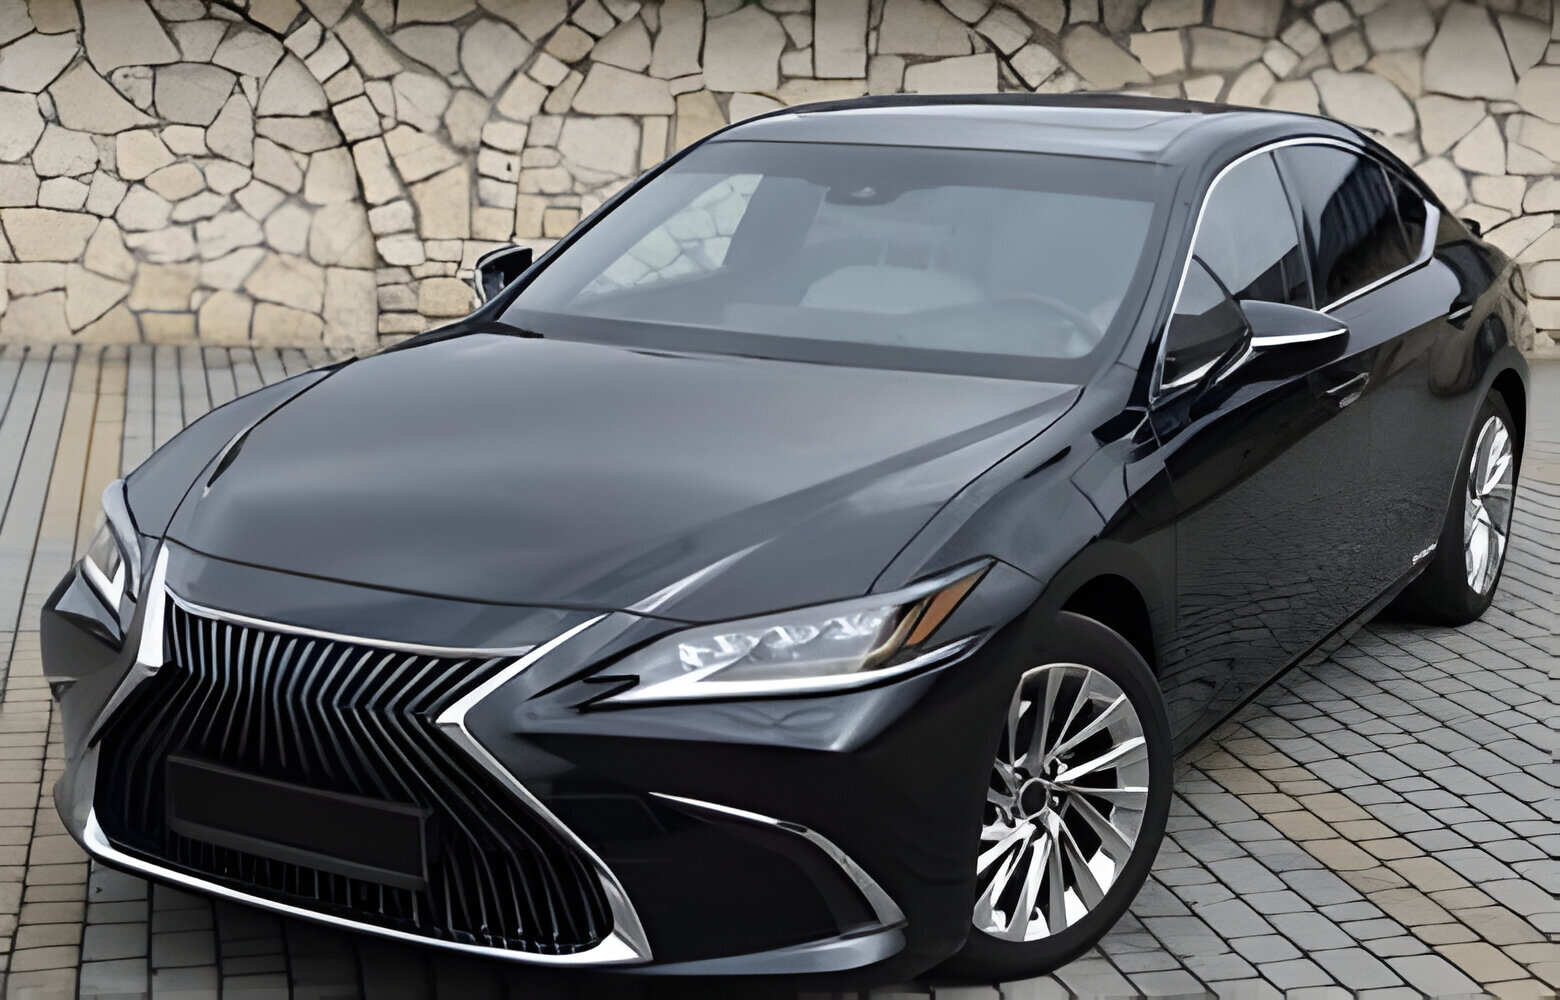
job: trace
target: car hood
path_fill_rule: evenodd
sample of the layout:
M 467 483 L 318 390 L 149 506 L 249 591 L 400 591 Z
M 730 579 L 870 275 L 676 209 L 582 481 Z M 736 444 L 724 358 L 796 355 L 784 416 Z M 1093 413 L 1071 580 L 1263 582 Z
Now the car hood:
M 662 594 L 654 613 L 689 620 L 708 620 L 866 592 L 891 558 L 948 498 L 1007 453 L 1054 421 L 1076 396 L 1076 387 L 1036 382 L 650 351 L 589 343 L 475 333 L 382 354 L 347 365 L 270 412 L 203 474 L 169 525 L 168 536 L 206 555 L 292 573 L 481 602 L 608 609 L 647 608 L 646 598 Z

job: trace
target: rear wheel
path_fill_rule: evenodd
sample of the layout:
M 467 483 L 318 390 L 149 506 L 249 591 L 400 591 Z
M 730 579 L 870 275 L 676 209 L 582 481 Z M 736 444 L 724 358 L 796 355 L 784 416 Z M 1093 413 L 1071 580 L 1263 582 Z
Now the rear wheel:
M 1022 673 L 1011 697 L 988 784 L 975 867 L 976 892 L 967 944 L 943 969 L 957 976 L 1002 979 L 1036 975 L 1060 966 L 1093 945 L 1124 914 L 1146 878 L 1164 832 L 1171 786 L 1171 739 L 1162 697 L 1150 668 L 1127 640 L 1094 620 L 1064 612 L 1042 661 Z
M 1508 550 L 1518 471 L 1519 443 L 1510 412 L 1501 396 L 1492 393 L 1481 406 L 1469 441 L 1465 445 L 1452 498 L 1434 556 L 1419 577 L 1401 596 L 1395 608 L 1410 618 L 1434 624 L 1463 625 L 1479 618 L 1492 602 Z

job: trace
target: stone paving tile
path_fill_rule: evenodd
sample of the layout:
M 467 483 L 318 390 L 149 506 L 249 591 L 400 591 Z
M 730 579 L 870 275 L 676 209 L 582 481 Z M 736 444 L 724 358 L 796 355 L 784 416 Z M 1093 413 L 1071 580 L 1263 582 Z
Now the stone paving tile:
M 1552 996 L 1560 982 L 1560 912 L 1551 857 L 1560 850 L 1551 726 L 1560 533 L 1560 365 L 1535 365 L 1535 410 L 1505 581 L 1486 619 L 1458 631 L 1373 622 L 1330 656 L 1292 670 L 1179 760 L 1169 833 L 1134 911 L 1095 949 L 1050 977 L 992 987 L 902 986 L 871 991 L 871 996 L 1025 1000 L 1092 996 L 1373 997 L 1436 995 Z M 316 353 L 184 347 L 18 349 L 0 350 L 0 462 L 18 470 L 0 519 L 0 827 L 0 963 L 7 997 L 344 997 L 680 995 L 664 986 L 519 973 L 296 923 L 88 866 L 58 824 L 46 791 L 59 771 L 59 737 L 37 655 L 36 604 L 91 534 L 101 486 L 199 415 L 246 390 L 322 362 Z

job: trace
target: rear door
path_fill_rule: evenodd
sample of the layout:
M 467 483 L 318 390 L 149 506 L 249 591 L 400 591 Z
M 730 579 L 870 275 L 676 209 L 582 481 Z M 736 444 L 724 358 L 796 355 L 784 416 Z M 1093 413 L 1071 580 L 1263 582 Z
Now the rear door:
M 1405 575 L 1416 557 L 1436 538 L 1444 510 L 1447 461 L 1426 451 L 1450 440 L 1453 460 L 1462 435 L 1443 427 L 1427 386 L 1432 348 L 1444 325 L 1446 277 L 1421 269 L 1433 237 L 1434 207 L 1374 157 L 1333 145 L 1314 144 L 1284 147 L 1276 152 L 1281 174 L 1300 206 L 1319 307 L 1350 328 L 1350 348 L 1365 364 L 1357 371 L 1370 402 L 1369 490 L 1351 517 L 1361 527 L 1358 590 L 1368 601 Z
M 1212 385 L 1198 373 L 1243 351 L 1244 320 L 1234 302 L 1257 300 L 1313 307 L 1315 303 L 1296 215 L 1270 152 L 1240 160 L 1219 178 L 1207 196 L 1193 246 L 1193 255 L 1167 334 L 1159 391 L 1152 411 L 1177 505 L 1177 642 L 1166 677 L 1183 712 L 1211 718 L 1223 715 L 1258 684 L 1340 624 L 1364 598 L 1356 576 L 1365 532 L 1354 516 L 1369 487 L 1369 424 L 1364 373 L 1370 361 L 1351 345 L 1332 363 L 1274 378 L 1243 369 Z

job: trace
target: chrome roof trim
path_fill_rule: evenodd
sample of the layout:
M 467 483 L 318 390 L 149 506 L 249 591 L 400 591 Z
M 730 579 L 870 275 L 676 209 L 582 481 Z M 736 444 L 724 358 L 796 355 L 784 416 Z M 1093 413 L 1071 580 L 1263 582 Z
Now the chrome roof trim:
M 82 834 L 83 845 L 90 855 L 113 866 L 181 887 L 293 917 L 317 922 L 366 934 L 502 960 L 550 966 L 587 966 L 612 965 L 643 961 L 648 958 L 615 929 L 593 947 L 580 952 L 564 955 L 549 955 L 454 942 L 344 918 L 247 893 L 141 859 L 117 849 L 103 831 L 93 811 L 88 814 Z
M 782 830 L 806 840 L 831 860 L 856 887 L 870 906 L 879 923 L 886 928 L 906 922 L 905 915 L 888 893 L 844 851 L 826 837 L 806 826 L 726 805 L 666 793 L 652 792 L 653 797 L 690 809 L 723 816 Z
M 1194 383 L 1213 367 L 1212 362 L 1168 387 L 1161 384 L 1162 368 L 1168 342 L 1169 328 L 1178 307 L 1193 256 L 1190 251 L 1195 245 L 1210 197 L 1226 174 L 1242 163 L 1280 148 L 1309 145 L 1329 146 L 1372 159 L 1385 170 L 1400 173 L 1394 166 L 1365 146 L 1352 144 L 1335 138 L 1322 136 L 1302 136 L 1268 142 L 1242 154 L 1220 168 L 1203 192 L 1168 317 L 1162 326 L 1150 386 L 1149 398 L 1151 405 L 1167 393 Z M 1430 199 L 1424 199 L 1427 212 L 1425 233 L 1419 255 L 1410 263 L 1317 309 L 1324 314 L 1426 264 L 1433 253 L 1441 211 Z M 1309 263 L 1309 250 L 1304 247 L 1301 232 L 1302 248 Z

